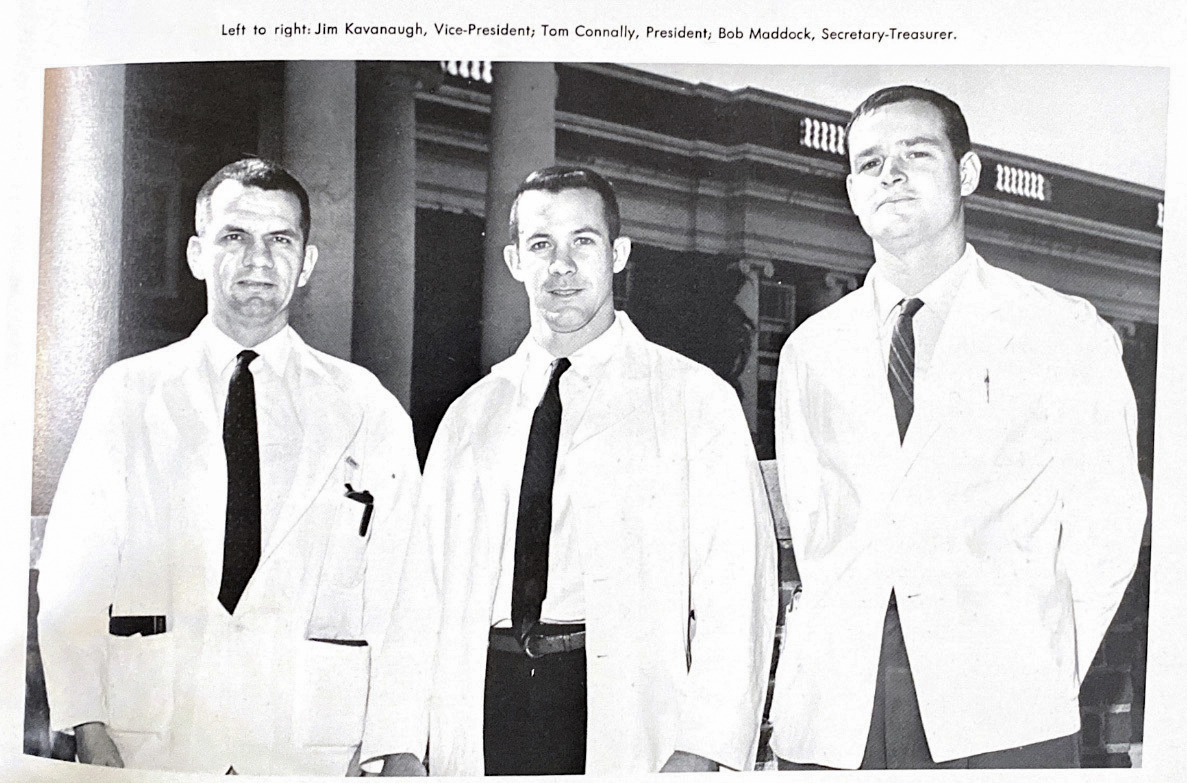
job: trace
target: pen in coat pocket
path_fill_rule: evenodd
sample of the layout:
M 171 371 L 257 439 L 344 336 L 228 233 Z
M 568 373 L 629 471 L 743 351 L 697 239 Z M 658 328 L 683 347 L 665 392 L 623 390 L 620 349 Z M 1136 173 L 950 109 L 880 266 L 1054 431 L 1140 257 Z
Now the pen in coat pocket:
M 355 491 L 350 483 L 346 483 L 346 497 L 357 502 L 364 504 L 364 508 L 362 518 L 359 529 L 359 536 L 366 536 L 373 508 L 374 499 L 372 495 L 369 491 Z

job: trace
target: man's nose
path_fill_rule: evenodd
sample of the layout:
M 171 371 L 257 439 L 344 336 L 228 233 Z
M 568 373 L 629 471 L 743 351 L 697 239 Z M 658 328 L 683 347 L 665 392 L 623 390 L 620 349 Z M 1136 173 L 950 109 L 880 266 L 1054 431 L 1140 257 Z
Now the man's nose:
M 573 249 L 571 245 L 565 244 L 557 247 L 549 265 L 549 270 L 550 274 L 558 275 L 571 274 L 576 271 L 576 265 L 573 258 Z
M 254 241 L 249 242 L 244 253 L 244 264 L 248 266 L 259 267 L 271 267 L 273 263 L 271 256 L 270 248 L 266 242 Z
M 902 161 L 896 156 L 890 155 L 885 158 L 880 173 L 880 179 L 883 184 L 893 184 L 903 180 L 906 176 Z

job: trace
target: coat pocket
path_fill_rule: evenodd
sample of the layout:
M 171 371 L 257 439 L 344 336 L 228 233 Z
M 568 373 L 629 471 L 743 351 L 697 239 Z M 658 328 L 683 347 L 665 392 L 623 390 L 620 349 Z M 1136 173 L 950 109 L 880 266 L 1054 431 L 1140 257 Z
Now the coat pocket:
M 166 632 L 148 635 L 108 636 L 108 666 L 107 689 L 108 723 L 112 731 L 136 733 L 160 733 L 167 730 L 172 716 L 175 673 L 175 634 Z
M 367 702 L 370 661 L 370 647 L 366 643 L 305 640 L 299 643 L 295 669 L 294 698 L 294 733 L 297 743 L 302 746 L 345 747 L 356 745 L 361 741 Z
M 370 524 L 363 526 L 364 515 L 368 515 L 368 506 L 363 503 L 343 497 L 335 500 L 336 507 L 332 516 L 327 547 L 322 569 L 322 579 L 338 586 L 358 586 L 364 578 L 366 562 L 365 557 L 367 544 L 370 537 Z
M 364 505 L 353 500 L 342 498 L 334 500 L 338 504 L 331 515 L 326 545 L 316 588 L 314 604 L 306 631 L 306 638 L 350 639 L 363 637 L 364 581 L 366 570 L 366 552 L 369 536 L 359 534 Z

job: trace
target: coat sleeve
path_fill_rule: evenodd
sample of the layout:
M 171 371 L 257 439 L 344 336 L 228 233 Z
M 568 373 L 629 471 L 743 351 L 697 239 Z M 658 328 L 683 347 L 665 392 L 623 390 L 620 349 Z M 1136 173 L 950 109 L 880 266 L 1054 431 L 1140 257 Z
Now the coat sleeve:
M 44 543 L 39 565 L 39 636 L 52 728 L 61 731 L 89 721 L 108 722 L 105 689 L 107 662 L 108 611 L 116 588 L 121 521 L 125 514 L 123 465 L 125 451 L 122 400 L 125 396 L 118 372 L 110 369 L 96 382 L 61 476 L 46 527 Z
M 428 738 L 430 706 L 443 596 L 444 531 L 449 509 L 450 467 L 453 463 L 452 417 L 447 414 L 437 432 L 426 464 L 411 531 L 402 559 L 395 602 L 391 605 L 385 639 L 372 668 L 368 711 L 360 757 L 368 772 L 379 757 L 399 753 L 410 753 L 424 760 Z
M 1135 570 L 1146 514 L 1145 496 L 1137 464 L 1136 434 L 1137 422 L 1135 399 L 1121 359 L 1120 340 L 1106 323 L 1092 315 L 1090 324 L 1078 319 L 1076 333 L 1066 340 L 1062 353 L 1067 363 L 1056 387 L 1057 397 L 1051 411 L 1063 522 L 1059 554 L 1060 564 L 1071 581 L 1075 623 L 1078 672 L 1082 680 L 1092 661 Z
M 807 584 L 812 578 L 812 562 L 808 552 L 811 535 L 820 520 L 818 510 L 822 478 L 816 443 L 808 420 L 802 365 L 796 353 L 795 335 L 785 343 L 779 362 L 776 389 L 775 434 L 777 465 L 780 493 L 788 523 L 791 541 L 801 582 Z
M 724 766 L 740 770 L 753 768 L 768 683 L 778 596 L 774 530 L 764 486 L 747 425 L 734 391 L 723 383 L 715 382 L 702 401 L 689 407 L 688 414 L 690 607 L 695 619 L 689 645 L 689 669 L 680 704 L 680 722 L 675 748 L 717 761 Z

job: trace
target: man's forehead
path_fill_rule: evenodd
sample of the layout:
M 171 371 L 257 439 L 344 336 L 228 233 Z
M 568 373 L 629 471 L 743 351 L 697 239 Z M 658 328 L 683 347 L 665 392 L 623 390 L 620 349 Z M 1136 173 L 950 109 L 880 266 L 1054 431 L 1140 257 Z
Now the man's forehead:
M 211 194 L 210 205 L 213 214 L 223 213 L 254 214 L 288 218 L 297 222 L 300 217 L 300 203 L 296 195 L 284 190 L 266 189 L 244 184 L 235 180 L 225 180 L 218 185 Z
M 943 143 L 947 141 L 944 118 L 939 109 L 925 101 L 909 100 L 881 106 L 855 119 L 849 131 L 849 147 L 853 153 L 859 154 L 866 145 L 894 143 L 928 141 Z
M 543 190 L 529 190 L 521 194 L 517 206 L 517 217 L 523 232 L 545 231 L 556 228 L 570 229 L 586 227 L 607 231 L 602 197 L 597 191 L 587 188 L 571 188 L 555 192 Z

